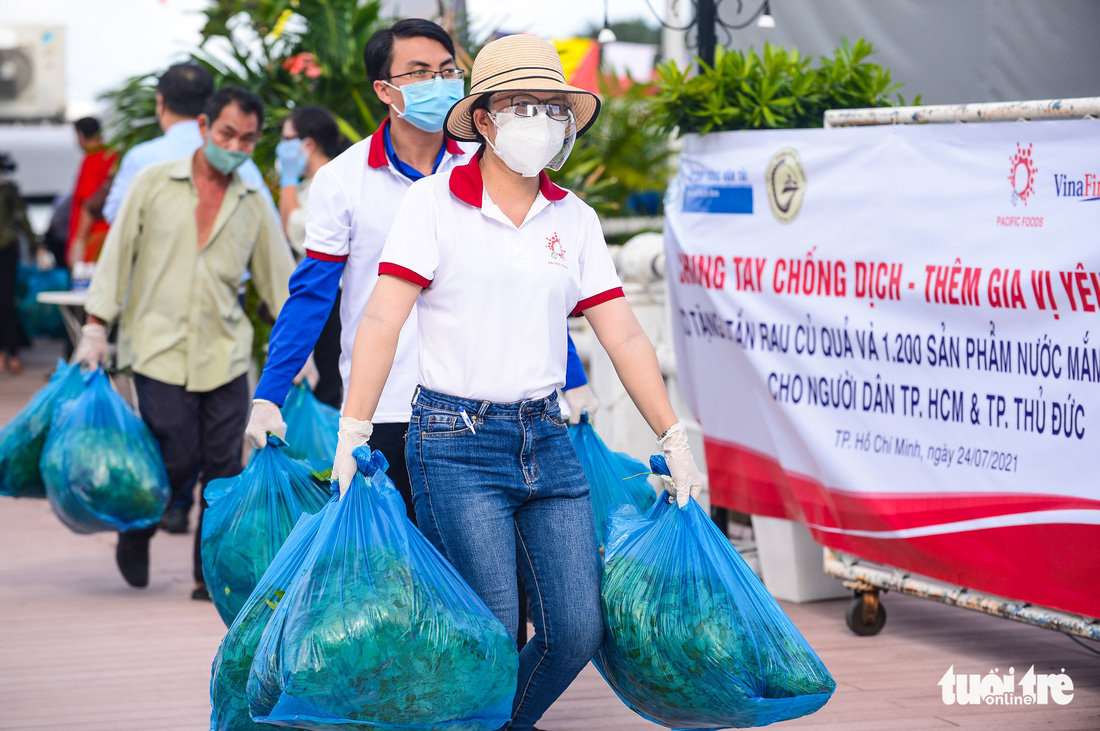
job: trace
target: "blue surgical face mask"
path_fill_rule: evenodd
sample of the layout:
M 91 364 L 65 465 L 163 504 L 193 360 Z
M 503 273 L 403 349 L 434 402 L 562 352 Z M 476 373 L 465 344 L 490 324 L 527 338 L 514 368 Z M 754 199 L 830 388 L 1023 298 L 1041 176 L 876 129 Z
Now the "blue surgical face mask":
M 418 82 L 399 87 L 383 82 L 401 93 L 405 103 L 404 111 L 399 113 L 399 118 L 404 119 L 417 128 L 427 132 L 438 132 L 442 130 L 447 113 L 454 104 L 463 98 L 465 91 L 464 81 L 460 79 L 446 79 L 436 77 L 430 80 Z
M 251 157 L 250 153 L 230 151 L 215 144 L 212 139 L 208 137 L 204 147 L 204 153 L 209 163 L 216 169 L 226 175 L 230 174 Z

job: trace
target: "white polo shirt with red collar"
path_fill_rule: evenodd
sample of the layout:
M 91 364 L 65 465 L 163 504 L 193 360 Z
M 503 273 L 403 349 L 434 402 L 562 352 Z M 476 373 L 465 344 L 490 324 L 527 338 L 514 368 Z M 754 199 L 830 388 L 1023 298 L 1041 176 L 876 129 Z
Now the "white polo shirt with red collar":
M 566 383 L 567 315 L 581 315 L 585 309 L 624 295 L 595 211 L 572 193 L 551 183 L 545 173 L 540 173 L 540 190 L 523 223 L 517 228 L 485 193 L 477 157 L 452 171 L 418 181 L 410 188 L 393 223 L 379 266 L 379 273 L 396 276 L 424 287 L 417 301 L 420 384 L 428 389 L 458 397 L 504 403 L 546 397 Z
M 352 350 L 360 318 L 377 281 L 380 256 L 399 207 L 414 183 L 394 167 L 387 156 L 383 137 L 388 118 L 373 136 L 354 145 L 318 170 L 312 181 L 306 219 L 306 257 L 332 262 L 344 262 L 340 316 L 342 328 L 339 367 L 346 395 L 350 376 Z M 378 423 L 407 422 L 411 413 L 411 401 L 417 382 L 416 318 L 414 314 L 402 329 L 392 370 L 381 396 L 374 419 Z M 467 161 L 471 155 L 449 139 L 436 173 L 444 173 Z

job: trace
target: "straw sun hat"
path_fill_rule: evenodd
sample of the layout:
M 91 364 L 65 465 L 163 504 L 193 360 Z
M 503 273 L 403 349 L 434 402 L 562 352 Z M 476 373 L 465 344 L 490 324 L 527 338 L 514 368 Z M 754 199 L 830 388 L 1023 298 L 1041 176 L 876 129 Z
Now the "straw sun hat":
M 446 134 L 459 141 L 474 142 L 478 140 L 477 131 L 472 119 L 473 108 L 481 97 L 502 92 L 558 92 L 567 94 L 577 123 L 577 137 L 588 130 L 597 118 L 601 103 L 596 95 L 566 83 L 560 56 L 552 44 L 533 35 L 517 34 L 495 40 L 483 47 L 474 61 L 470 94 L 455 104 L 448 113 L 445 123 Z

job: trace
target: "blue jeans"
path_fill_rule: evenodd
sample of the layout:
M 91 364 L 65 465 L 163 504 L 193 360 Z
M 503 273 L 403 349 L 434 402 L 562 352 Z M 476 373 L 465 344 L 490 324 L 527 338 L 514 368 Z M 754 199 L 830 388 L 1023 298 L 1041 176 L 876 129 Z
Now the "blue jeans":
M 536 636 L 520 651 L 518 684 L 509 731 L 528 731 L 596 653 L 604 635 L 600 599 L 601 568 L 588 486 L 559 411 L 556 394 L 541 400 L 501 404 L 456 398 L 419 388 L 414 398 L 406 450 L 418 524 L 425 535 L 457 570 L 514 636 L 518 625 L 516 560 L 530 601 Z M 470 429 L 461 416 L 463 408 L 474 427 Z

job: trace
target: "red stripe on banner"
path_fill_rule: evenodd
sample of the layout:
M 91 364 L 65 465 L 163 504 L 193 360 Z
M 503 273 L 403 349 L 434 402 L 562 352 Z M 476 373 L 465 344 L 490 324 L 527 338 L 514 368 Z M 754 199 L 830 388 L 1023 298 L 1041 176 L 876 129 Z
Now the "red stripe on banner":
M 982 528 L 931 536 L 896 538 L 852 536 L 810 528 L 816 540 L 826 546 L 959 585 L 1059 609 L 1100 617 L 1100 550 L 1100 525 L 1053 524 Z M 752 514 L 795 520 L 807 525 L 851 531 L 888 531 L 1048 510 L 1100 510 L 1100 501 L 1066 496 L 1012 493 L 861 493 L 830 488 L 810 476 L 783 469 L 776 459 L 741 446 L 708 437 L 704 439 L 712 504 Z

